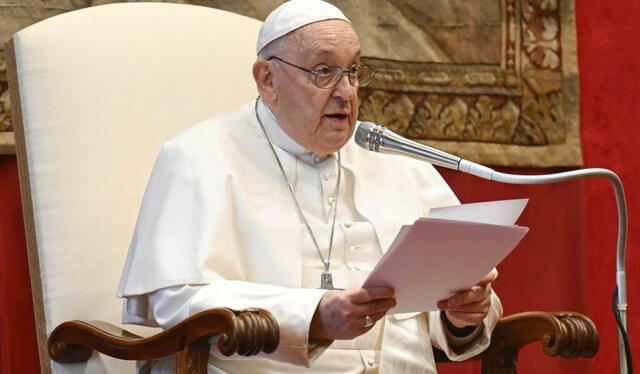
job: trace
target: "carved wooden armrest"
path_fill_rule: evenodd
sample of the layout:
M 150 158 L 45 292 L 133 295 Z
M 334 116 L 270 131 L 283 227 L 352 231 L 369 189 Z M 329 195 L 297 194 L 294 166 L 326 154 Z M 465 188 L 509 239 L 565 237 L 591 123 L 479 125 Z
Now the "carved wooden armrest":
M 95 350 L 112 357 L 127 360 L 146 360 L 174 354 L 174 368 L 193 364 L 206 372 L 206 364 L 210 345 L 208 341 L 217 334 L 217 345 L 222 354 L 229 356 L 236 353 L 246 356 L 255 355 L 261 352 L 271 353 L 277 348 L 279 341 L 279 331 L 277 321 L 268 311 L 260 309 L 250 309 L 239 311 L 223 308 L 215 308 L 198 313 L 184 320 L 169 329 L 148 337 L 141 337 L 108 323 L 100 321 L 67 321 L 56 327 L 48 339 L 48 348 L 50 357 L 60 363 L 87 361 Z M 184 372 L 180 368 L 175 372 Z
M 596 326 L 589 318 L 581 314 L 572 312 L 523 312 L 502 318 L 493 333 L 490 346 L 482 355 L 482 374 L 510 374 L 516 372 L 516 363 L 519 350 L 525 345 L 535 341 L 540 341 L 544 352 L 549 356 L 560 356 L 565 358 L 590 357 L 596 354 L 599 346 L 599 339 Z
M 565 358 L 586 357 L 592 357 L 598 351 L 599 341 L 597 329 L 592 321 L 587 317 L 581 314 L 572 312 L 524 312 L 502 318 L 493 332 L 490 346 L 481 354 L 470 360 L 482 360 L 482 374 L 515 374 L 518 352 L 523 346 L 536 341 L 540 341 L 544 352 L 549 356 L 560 356 Z M 441 351 L 434 348 L 434 354 L 437 362 L 449 362 L 448 357 Z

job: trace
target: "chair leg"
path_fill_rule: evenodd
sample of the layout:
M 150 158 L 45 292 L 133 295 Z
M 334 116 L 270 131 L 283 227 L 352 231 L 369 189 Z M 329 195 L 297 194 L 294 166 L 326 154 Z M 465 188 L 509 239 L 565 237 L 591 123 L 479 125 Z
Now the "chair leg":
M 206 344 L 200 344 L 188 346 L 182 350 L 175 353 L 173 363 L 174 364 L 173 369 L 174 374 L 206 374 L 209 354 L 210 349 L 210 345 L 205 343 Z

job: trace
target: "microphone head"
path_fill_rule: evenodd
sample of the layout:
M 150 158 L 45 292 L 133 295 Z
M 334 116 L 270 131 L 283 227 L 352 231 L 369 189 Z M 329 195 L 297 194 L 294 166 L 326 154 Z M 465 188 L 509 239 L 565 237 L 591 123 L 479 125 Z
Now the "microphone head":
M 379 140 L 380 132 L 383 131 L 383 127 L 375 124 L 371 122 L 360 122 L 355 132 L 355 136 L 354 136 L 356 144 L 363 148 L 367 150 L 372 151 L 379 152 Z
M 457 170 L 461 159 L 456 156 L 418 142 L 405 138 L 382 126 L 371 122 L 360 122 L 355 132 L 355 142 L 361 147 L 369 151 L 390 154 L 401 155 L 410 157 L 436 165 Z

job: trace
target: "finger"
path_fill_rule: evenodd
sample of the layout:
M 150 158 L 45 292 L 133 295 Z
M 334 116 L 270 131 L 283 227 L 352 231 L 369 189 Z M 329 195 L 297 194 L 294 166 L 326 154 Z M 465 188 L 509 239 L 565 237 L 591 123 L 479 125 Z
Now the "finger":
M 490 284 L 487 284 L 483 286 L 473 286 L 470 290 L 462 291 L 445 300 L 447 307 L 453 307 L 470 303 L 474 303 L 482 300 L 489 297 L 491 292 L 491 288 Z
M 498 272 L 496 268 L 493 268 L 490 272 L 477 283 L 477 285 L 481 286 L 493 282 L 498 276 Z
M 382 299 L 393 298 L 395 292 L 393 287 L 385 286 L 377 286 L 373 287 L 369 287 L 363 288 L 353 289 L 352 302 L 359 304 L 360 303 L 366 303 L 376 299 Z
M 459 328 L 463 328 L 469 326 L 475 326 L 479 325 L 483 321 L 486 316 L 486 313 L 473 313 L 451 312 L 447 312 L 447 319 L 455 326 Z
M 474 307 L 481 303 L 483 303 L 483 301 L 476 302 L 457 305 L 451 306 L 448 304 L 447 300 L 442 300 L 437 303 L 437 305 L 438 309 L 448 311 L 469 311 L 473 310 Z
M 370 314 L 369 316 L 373 322 L 373 324 L 367 327 L 366 324 L 367 323 L 366 319 L 366 315 L 362 317 L 362 328 L 365 332 L 373 328 L 377 322 L 385 316 L 385 313 L 373 313 L 375 314 Z
M 386 314 L 384 313 L 375 313 L 370 315 L 374 321 L 378 321 L 382 319 Z
M 396 300 L 393 298 L 387 298 L 385 299 L 376 299 L 366 303 L 357 304 L 353 304 L 353 310 L 352 316 L 359 317 L 363 317 L 366 315 L 384 315 L 392 308 L 397 304 Z
M 350 320 L 348 323 L 351 326 L 355 326 L 356 332 L 357 330 L 359 335 L 369 330 L 374 327 L 377 322 L 385 316 L 385 312 L 379 312 L 375 313 L 364 314 L 356 318 Z M 371 320 L 372 324 L 367 327 L 367 315 Z
M 446 306 L 440 309 L 450 312 L 475 313 L 486 313 L 489 311 L 491 304 L 490 299 L 485 299 L 475 303 L 469 303 L 458 306 L 452 307 Z
M 372 299 L 368 302 L 356 303 L 353 300 L 354 297 L 362 297 L 362 292 L 367 293 L 361 289 L 350 289 L 352 290 L 331 291 L 327 292 L 321 300 L 321 305 L 329 307 L 335 312 L 331 313 L 334 317 L 338 316 L 345 320 L 352 320 L 360 318 L 364 316 L 379 313 L 383 314 L 396 305 L 396 298 L 382 298 Z
M 367 303 L 357 304 L 358 310 L 361 315 L 379 314 L 384 314 L 393 307 L 397 304 L 396 299 L 392 298 L 387 298 L 385 299 L 376 299 L 371 301 Z

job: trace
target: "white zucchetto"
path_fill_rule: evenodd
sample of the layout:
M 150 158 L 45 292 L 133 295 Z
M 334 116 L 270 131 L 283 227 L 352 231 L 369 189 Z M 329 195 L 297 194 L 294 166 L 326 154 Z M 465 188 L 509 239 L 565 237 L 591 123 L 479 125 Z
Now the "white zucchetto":
M 334 19 L 338 19 L 350 22 L 343 13 L 342 11 L 333 5 L 321 0 L 292 0 L 284 3 L 271 12 L 265 20 L 259 32 L 256 50 L 257 54 L 268 44 L 272 41 L 293 31 L 303 26 L 320 21 Z

